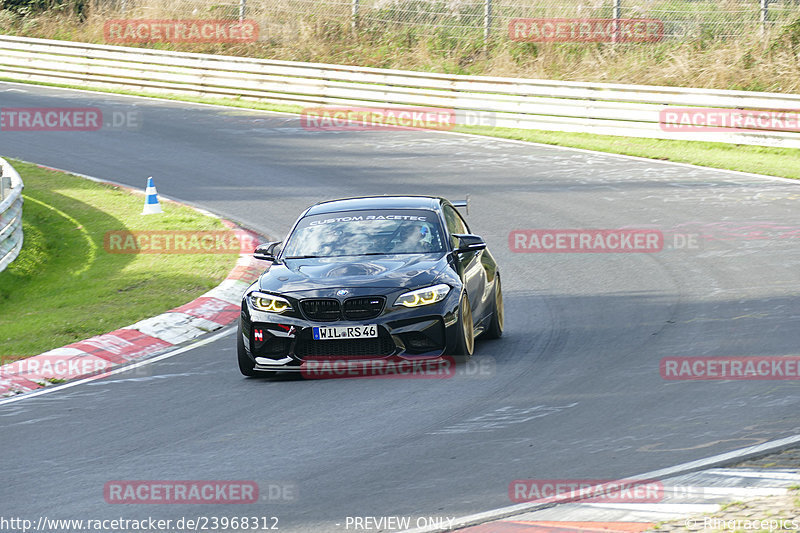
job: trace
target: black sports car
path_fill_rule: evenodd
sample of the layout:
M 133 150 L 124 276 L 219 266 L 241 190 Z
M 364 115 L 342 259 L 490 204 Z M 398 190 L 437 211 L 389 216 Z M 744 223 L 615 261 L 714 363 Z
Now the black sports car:
M 344 199 L 319 203 L 303 212 L 284 241 L 259 245 L 253 256 L 273 263 L 244 294 L 237 338 L 239 368 L 245 376 L 258 376 L 284 370 L 300 371 L 307 361 L 320 358 L 413 360 L 437 358 L 444 355 L 471 356 L 476 335 L 498 339 L 503 332 L 503 305 L 499 268 L 482 238 L 473 234 L 454 205 L 443 198 L 415 196 L 386 196 Z

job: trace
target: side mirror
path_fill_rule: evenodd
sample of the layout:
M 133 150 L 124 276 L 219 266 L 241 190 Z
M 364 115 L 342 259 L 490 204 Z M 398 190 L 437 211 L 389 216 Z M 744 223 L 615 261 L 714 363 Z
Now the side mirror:
M 463 253 L 477 251 L 485 249 L 487 246 L 484 240 L 480 236 L 471 234 L 452 234 L 457 239 L 458 245 L 454 251 L 457 253 Z
M 280 241 L 276 242 L 271 242 L 262 244 L 256 247 L 253 253 L 253 257 L 256 259 L 261 260 L 274 262 L 280 251 L 279 247 L 283 243 Z

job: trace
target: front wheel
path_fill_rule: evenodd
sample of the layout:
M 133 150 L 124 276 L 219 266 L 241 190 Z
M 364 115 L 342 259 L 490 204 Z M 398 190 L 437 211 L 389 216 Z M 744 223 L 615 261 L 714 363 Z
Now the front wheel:
M 471 309 L 468 298 L 465 293 L 461 299 L 459 306 L 458 335 L 455 352 L 453 355 L 463 356 L 467 359 L 472 356 L 474 349 L 474 327 Z
M 504 308 L 502 292 L 500 281 L 500 277 L 498 276 L 495 281 L 494 298 L 492 313 L 489 325 L 484 335 L 485 338 L 490 339 L 496 339 L 501 337 L 504 329 Z

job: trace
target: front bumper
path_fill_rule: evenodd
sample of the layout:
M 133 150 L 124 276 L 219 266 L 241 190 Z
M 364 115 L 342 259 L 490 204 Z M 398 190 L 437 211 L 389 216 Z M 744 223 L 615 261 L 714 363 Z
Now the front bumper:
M 459 291 L 453 289 L 445 299 L 432 305 L 415 308 L 393 307 L 388 305 L 378 317 L 357 321 L 314 321 L 296 316 L 287 316 L 257 311 L 243 301 L 241 317 L 241 333 L 246 352 L 251 359 L 255 370 L 266 371 L 302 371 L 307 361 L 320 361 L 341 360 L 346 361 L 367 360 L 406 361 L 438 358 L 454 350 L 459 332 L 457 328 L 458 307 L 460 299 Z M 312 330 L 313 326 L 351 326 L 377 324 L 378 338 L 363 339 L 313 340 Z M 393 302 L 394 295 L 387 295 L 387 301 Z

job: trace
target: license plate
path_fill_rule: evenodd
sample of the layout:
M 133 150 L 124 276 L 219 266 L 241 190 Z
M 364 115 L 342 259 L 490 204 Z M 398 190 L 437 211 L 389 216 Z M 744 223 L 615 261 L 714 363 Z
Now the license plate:
M 374 338 L 378 337 L 377 325 L 359 325 L 357 326 L 325 327 L 314 326 L 312 330 L 314 340 L 328 340 L 347 339 L 370 338 Z

